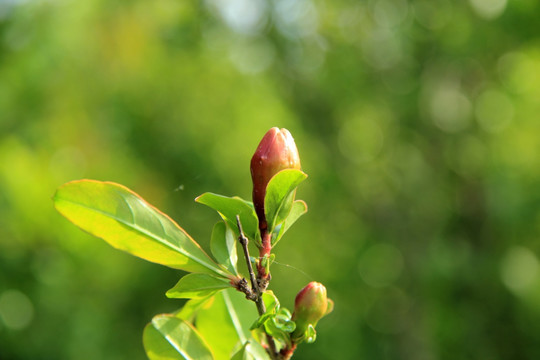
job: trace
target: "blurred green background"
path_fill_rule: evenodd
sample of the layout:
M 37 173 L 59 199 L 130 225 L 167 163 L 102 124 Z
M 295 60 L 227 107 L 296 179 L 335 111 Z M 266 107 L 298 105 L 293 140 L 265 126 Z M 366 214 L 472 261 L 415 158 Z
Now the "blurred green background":
M 308 179 L 296 196 L 307 201 L 310 210 L 277 246 L 272 286 L 284 305 L 291 308 L 296 292 L 312 279 L 323 282 L 337 305 L 333 314 L 319 322 L 317 343 L 300 347 L 295 359 L 540 359 L 540 51 L 539 2 L 535 0 L 333 0 L 208 0 L 203 2 L 176 0 L 87 1 L 61 0 L 0 0 L 0 359 L 144 359 L 141 331 L 154 314 L 175 311 L 183 302 L 165 298 L 164 292 L 176 283 L 180 272 L 133 258 L 80 231 L 54 211 L 51 198 L 56 188 L 69 180 L 89 178 L 123 183 L 175 219 L 206 248 L 217 214 L 192 200 L 207 191 L 250 198 L 249 160 L 261 137 L 272 126 L 288 128 L 295 138 Z

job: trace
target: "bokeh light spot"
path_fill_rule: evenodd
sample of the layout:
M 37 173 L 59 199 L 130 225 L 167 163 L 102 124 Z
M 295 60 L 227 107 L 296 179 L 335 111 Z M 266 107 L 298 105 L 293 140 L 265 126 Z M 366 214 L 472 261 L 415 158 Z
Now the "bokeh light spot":
M 311 1 L 307 0 L 277 0 L 275 7 L 275 20 L 278 30 L 284 35 L 292 39 L 297 39 L 315 35 L 317 31 L 319 21 L 317 9 Z
M 34 306 L 28 297 L 20 291 L 12 289 L 4 291 L 0 296 L 0 318 L 6 327 L 13 330 L 21 330 L 27 327 L 31 322 L 34 316 Z
M 363 54 L 365 59 L 368 64 L 377 69 L 388 69 L 400 62 L 403 56 L 402 46 L 399 39 L 395 33 L 387 29 L 381 29 L 377 31 L 373 31 L 363 40 L 362 45 Z
M 484 18 L 489 20 L 494 19 L 500 16 L 504 11 L 507 4 L 507 0 L 469 0 L 475 12 L 480 16 Z
M 263 0 L 231 0 L 227 1 L 211 0 L 210 5 L 217 10 L 226 24 L 235 32 L 247 35 L 259 34 L 267 23 L 267 11 L 266 2 Z
M 501 262 L 501 278 L 506 287 L 515 293 L 520 294 L 527 292 L 532 287 L 538 283 L 540 272 L 540 265 L 536 256 L 532 251 L 525 247 L 519 246 L 514 246 L 508 250 Z
M 441 86 L 435 90 L 431 97 L 429 105 L 429 112 L 436 126 L 446 132 L 453 133 L 458 132 L 464 129 L 468 126 L 471 109 L 471 104 L 467 97 L 458 89 L 452 86 Z
M 271 43 L 262 39 L 257 41 L 253 41 L 237 42 L 231 47 L 229 56 L 232 62 L 239 71 L 246 74 L 256 74 L 264 71 L 272 65 L 275 57 L 275 51 Z
M 531 97 L 538 98 L 538 84 L 540 80 L 540 56 L 534 53 L 518 52 L 511 52 L 505 54 L 499 58 L 497 65 L 498 71 L 502 80 L 509 89 L 513 92 L 519 94 L 527 95 Z

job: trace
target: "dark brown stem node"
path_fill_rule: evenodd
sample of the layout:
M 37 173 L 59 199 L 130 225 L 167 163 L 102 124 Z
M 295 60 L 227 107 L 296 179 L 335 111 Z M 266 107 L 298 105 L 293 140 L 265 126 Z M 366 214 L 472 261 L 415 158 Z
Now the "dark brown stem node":
M 245 294 L 247 300 L 248 299 L 249 300 L 256 301 L 258 296 L 257 295 L 248 285 L 248 283 L 246 279 L 245 278 L 241 278 L 236 281 L 232 282 L 232 285 L 239 291 Z

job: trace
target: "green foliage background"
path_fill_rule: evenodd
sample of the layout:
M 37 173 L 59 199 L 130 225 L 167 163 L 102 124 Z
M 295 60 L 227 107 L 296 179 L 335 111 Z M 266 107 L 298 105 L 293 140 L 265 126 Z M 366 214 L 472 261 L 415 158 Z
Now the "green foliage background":
M 409 0 L 330 1 L 310 0 L 208 0 L 203 2 L 174 0 L 82 1 L 0 0 L 0 359 L 145 359 L 140 337 L 144 326 L 154 314 L 176 310 L 182 302 L 165 298 L 164 292 L 175 284 L 180 273 L 122 254 L 75 228 L 53 210 L 51 198 L 58 185 L 82 177 L 123 183 L 174 218 L 207 249 L 216 214 L 192 200 L 205 191 L 250 198 L 249 160 L 263 134 L 272 126 L 287 127 L 295 137 L 308 178 L 296 195 L 307 202 L 310 210 L 278 244 L 271 287 L 290 309 L 296 292 L 311 280 L 323 282 L 337 305 L 333 314 L 319 322 L 317 343 L 300 347 L 296 359 L 540 359 L 540 41 L 538 0 Z

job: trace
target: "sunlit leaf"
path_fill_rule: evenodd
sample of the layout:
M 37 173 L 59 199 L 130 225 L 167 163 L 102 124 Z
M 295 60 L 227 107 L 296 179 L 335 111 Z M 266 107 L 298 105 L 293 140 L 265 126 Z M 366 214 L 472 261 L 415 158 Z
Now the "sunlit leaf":
M 228 289 L 216 294 L 212 302 L 201 308 L 197 316 L 197 327 L 199 331 L 211 347 L 217 360 L 222 359 L 228 360 L 237 349 L 248 341 L 256 343 L 251 334 L 249 327 L 257 316 L 256 306 L 253 302 L 246 300 L 243 294 L 233 289 Z
M 226 223 L 220 220 L 213 228 L 210 246 L 214 258 L 222 265 L 231 272 L 236 275 L 238 274 L 237 267 L 238 256 L 236 248 L 237 240 L 234 233 Z
M 277 314 L 273 319 L 274 323 L 278 329 L 282 330 L 282 331 L 290 333 L 294 331 L 296 327 L 296 326 L 295 322 L 291 321 L 289 316 L 282 314 Z
M 276 323 L 275 319 L 275 315 L 274 315 L 270 317 L 264 322 L 264 329 L 267 334 L 273 337 L 275 341 L 278 341 L 283 345 L 288 343 L 290 338 L 288 332 L 284 331 L 277 326 Z
M 125 187 L 116 183 L 91 180 L 80 180 L 67 183 L 59 188 L 53 198 L 56 209 L 64 216 L 77 226 L 93 235 L 103 239 L 114 247 L 149 261 L 186 271 L 215 274 L 225 277 L 230 276 L 217 265 L 185 231 L 170 218 L 149 204 L 138 195 Z
M 295 200 L 293 203 L 290 211 L 284 222 L 280 225 L 276 227 L 275 231 L 273 232 L 272 241 L 272 245 L 275 245 L 282 237 L 285 233 L 301 216 L 307 212 L 307 204 L 302 200 Z
M 276 226 L 282 223 L 290 213 L 294 199 L 295 190 L 299 184 L 307 178 L 307 175 L 301 171 L 296 169 L 287 169 L 279 172 L 269 181 L 266 191 L 265 200 L 265 211 L 266 219 L 268 223 L 269 231 L 272 232 Z
M 213 301 L 214 295 L 210 295 L 202 298 L 196 298 L 188 300 L 181 309 L 177 311 L 174 315 L 177 317 L 190 323 L 194 323 L 193 322 L 200 309 L 204 306 L 209 302 Z
M 188 274 L 180 279 L 174 287 L 167 291 L 166 296 L 170 298 L 199 298 L 206 297 L 224 289 L 231 287 L 231 284 L 226 279 L 220 278 L 206 274 Z
M 239 215 L 245 235 L 250 239 L 255 241 L 260 244 L 260 235 L 258 229 L 258 219 L 252 204 L 238 197 L 228 197 L 212 193 L 205 193 L 194 199 L 200 203 L 206 205 L 217 211 L 223 219 L 227 222 L 229 226 L 234 232 L 237 238 L 239 234 L 237 223 L 236 216 Z
M 216 360 L 229 360 L 234 351 L 240 344 L 240 339 L 234 325 L 231 320 L 228 310 L 223 297 L 223 291 L 214 296 L 214 300 L 206 305 L 204 308 L 200 310 L 197 316 L 197 327 L 199 331 L 211 347 Z M 251 306 L 246 300 L 246 306 Z
M 214 358 L 211 351 L 206 343 L 194 327 L 185 321 L 172 315 L 166 314 L 154 316 L 151 322 L 145 328 L 143 334 L 143 342 L 146 353 L 150 360 L 213 360 Z
M 262 298 L 265 305 L 266 312 L 259 317 L 250 327 L 251 330 L 258 328 L 264 324 L 267 320 L 274 316 L 277 310 L 279 310 L 280 305 L 279 301 L 275 295 L 272 290 L 267 290 L 262 294 Z
M 266 312 L 269 313 L 275 313 L 278 309 L 279 311 L 280 304 L 278 299 L 275 295 L 272 290 L 267 290 L 263 292 L 262 297 L 264 303 L 266 308 Z
M 257 360 L 253 355 L 249 353 L 247 347 L 250 345 L 248 341 L 237 353 L 235 353 L 231 360 Z
M 251 342 L 247 341 L 244 345 L 230 360 L 271 360 L 268 354 L 260 344 L 256 342 Z
M 247 300 L 243 294 L 230 288 L 222 293 L 225 304 L 227 307 L 229 316 L 237 334 L 241 342 L 244 343 L 252 337 L 249 329 L 252 322 L 256 319 L 258 315 L 255 304 Z

